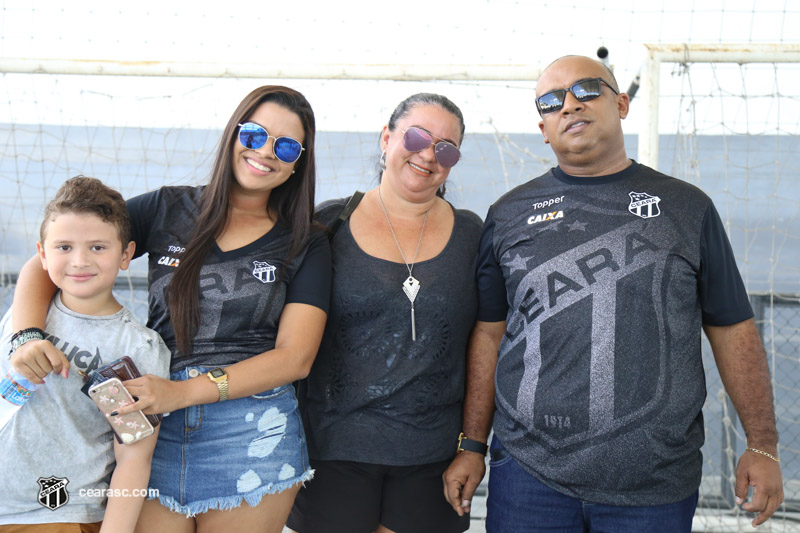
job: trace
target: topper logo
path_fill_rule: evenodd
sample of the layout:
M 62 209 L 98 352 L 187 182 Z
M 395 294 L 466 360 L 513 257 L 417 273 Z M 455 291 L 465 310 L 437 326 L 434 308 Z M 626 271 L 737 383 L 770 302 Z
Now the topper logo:
M 537 209 L 549 207 L 552 205 L 560 203 L 564 200 L 565 196 L 563 194 L 562 196 L 554 198 L 549 199 L 541 202 L 536 202 L 532 204 L 533 209 Z

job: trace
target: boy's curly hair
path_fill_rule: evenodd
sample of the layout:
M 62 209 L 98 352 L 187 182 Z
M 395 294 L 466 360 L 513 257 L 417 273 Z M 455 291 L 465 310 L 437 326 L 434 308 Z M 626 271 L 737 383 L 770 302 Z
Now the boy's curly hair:
M 131 226 L 130 218 L 125 201 L 120 193 L 104 184 L 99 179 L 80 175 L 69 179 L 60 187 L 55 196 L 46 206 L 43 220 L 40 230 L 40 240 L 44 242 L 48 223 L 60 214 L 68 213 L 91 214 L 96 215 L 104 221 L 113 224 L 116 228 L 123 247 L 127 245 L 130 240 Z

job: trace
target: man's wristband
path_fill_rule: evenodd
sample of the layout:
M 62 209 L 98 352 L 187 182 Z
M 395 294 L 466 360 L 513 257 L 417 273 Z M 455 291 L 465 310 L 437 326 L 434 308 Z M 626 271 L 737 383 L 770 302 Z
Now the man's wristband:
M 33 340 L 44 340 L 45 336 L 44 331 L 38 328 L 33 327 L 21 330 L 13 334 L 11 338 L 11 349 L 9 353 L 9 357 L 21 346 L 26 343 Z
M 487 444 L 474 440 L 465 437 L 463 432 L 460 432 L 458 440 L 457 453 L 460 453 L 464 451 L 469 451 L 481 454 L 483 456 L 485 456 L 488 449 Z

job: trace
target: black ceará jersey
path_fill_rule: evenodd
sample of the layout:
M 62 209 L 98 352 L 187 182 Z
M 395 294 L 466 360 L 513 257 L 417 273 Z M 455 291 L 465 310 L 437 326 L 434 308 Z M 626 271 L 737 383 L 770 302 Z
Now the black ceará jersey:
M 657 505 L 682 500 L 698 488 L 701 475 L 701 448 L 704 437 L 701 411 L 706 393 L 701 353 L 701 323 L 723 327 L 753 316 L 723 225 L 710 199 L 696 187 L 633 162 L 626 170 L 613 175 L 588 178 L 570 177 L 557 168 L 507 193 L 489 209 L 478 259 L 479 321 L 507 321 L 507 329 L 500 346 L 496 376 L 495 434 L 523 467 L 550 487 L 583 500 L 619 505 Z
M 159 333 L 172 352 L 171 373 L 191 365 L 214 366 L 232 364 L 274 348 L 281 313 L 286 303 L 303 303 L 318 307 L 327 312 L 330 296 L 331 269 L 329 244 L 322 230 L 312 231 L 304 249 L 295 257 L 288 261 L 291 230 L 280 223 L 254 242 L 235 250 L 223 251 L 215 244 L 205 261 L 199 277 L 201 322 L 193 339 L 192 354 L 178 354 L 165 291 L 194 231 L 203 187 L 164 187 L 128 200 L 132 223 L 132 238 L 136 243 L 136 257 L 148 253 L 149 312 L 147 325 Z

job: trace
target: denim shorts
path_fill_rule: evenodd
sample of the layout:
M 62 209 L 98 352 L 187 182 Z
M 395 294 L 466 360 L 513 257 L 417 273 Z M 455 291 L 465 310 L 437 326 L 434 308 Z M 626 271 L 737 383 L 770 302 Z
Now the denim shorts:
M 491 446 L 491 455 L 488 491 L 486 529 L 487 533 L 547 533 L 557 531 L 565 533 L 603 532 L 624 533 L 689 533 L 698 500 L 698 491 L 684 500 L 670 504 L 650 506 L 618 506 L 588 502 L 561 493 L 547 486 L 523 469 L 494 435 Z
M 306 441 L 293 386 L 288 384 L 258 395 L 216 403 L 193 406 L 164 415 L 154 454 L 149 487 L 159 491 L 158 500 L 171 510 L 191 517 L 212 509 L 226 510 L 240 506 L 243 500 L 252 506 L 258 505 L 263 495 L 277 493 L 314 477 L 306 450 Z M 173 381 L 185 380 L 207 372 L 211 367 L 188 367 L 171 375 Z

